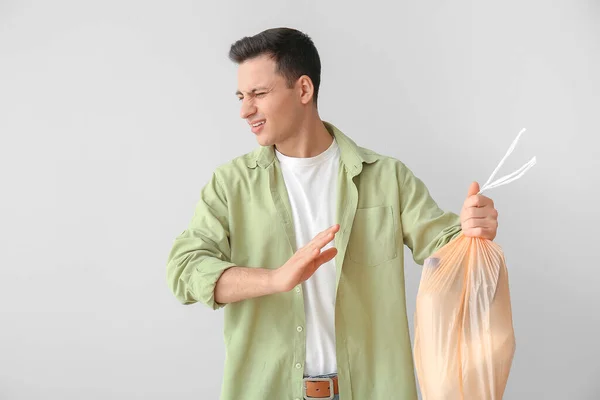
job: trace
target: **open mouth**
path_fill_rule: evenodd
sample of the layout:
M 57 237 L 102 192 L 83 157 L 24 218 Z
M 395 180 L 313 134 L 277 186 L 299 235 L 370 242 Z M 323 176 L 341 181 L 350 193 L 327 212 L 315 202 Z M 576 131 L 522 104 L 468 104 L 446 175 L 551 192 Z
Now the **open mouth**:
M 264 119 L 263 121 L 259 121 L 251 124 L 250 123 L 252 132 L 256 134 L 262 130 L 266 122 Z

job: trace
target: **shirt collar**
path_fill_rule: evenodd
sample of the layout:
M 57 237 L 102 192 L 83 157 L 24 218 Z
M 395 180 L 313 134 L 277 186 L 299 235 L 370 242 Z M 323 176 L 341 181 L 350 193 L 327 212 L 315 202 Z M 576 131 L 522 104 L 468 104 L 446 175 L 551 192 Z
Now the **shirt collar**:
M 380 156 L 356 145 L 354 141 L 344 134 L 335 126 L 329 122 L 323 121 L 323 122 L 329 133 L 333 135 L 338 144 L 340 151 L 340 157 L 342 162 L 350 173 L 354 176 L 358 175 L 362 171 L 363 163 L 371 164 L 378 160 Z M 250 169 L 259 166 L 262 168 L 266 168 L 276 160 L 274 146 L 262 146 L 247 156 L 247 165 Z

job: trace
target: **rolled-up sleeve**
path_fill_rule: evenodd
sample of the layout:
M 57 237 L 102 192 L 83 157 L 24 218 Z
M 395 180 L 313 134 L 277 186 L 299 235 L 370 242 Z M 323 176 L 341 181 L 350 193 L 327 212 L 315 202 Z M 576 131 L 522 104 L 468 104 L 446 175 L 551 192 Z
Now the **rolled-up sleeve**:
M 173 244 L 167 260 L 167 281 L 170 289 L 178 300 L 183 304 L 203 303 L 213 309 L 221 308 L 225 304 L 220 304 L 215 301 L 214 293 L 216 284 L 223 272 L 234 265 L 231 261 L 231 250 L 230 252 L 228 209 L 226 195 L 215 173 L 207 184 L 203 187 L 192 218 L 186 230 L 176 237 Z
M 459 216 L 455 213 L 442 210 L 434 200 L 424 183 L 403 163 L 399 162 L 398 167 L 401 219 L 404 243 L 408 246 L 412 253 L 414 261 L 419 265 L 423 265 L 425 259 L 459 235 L 462 230 Z

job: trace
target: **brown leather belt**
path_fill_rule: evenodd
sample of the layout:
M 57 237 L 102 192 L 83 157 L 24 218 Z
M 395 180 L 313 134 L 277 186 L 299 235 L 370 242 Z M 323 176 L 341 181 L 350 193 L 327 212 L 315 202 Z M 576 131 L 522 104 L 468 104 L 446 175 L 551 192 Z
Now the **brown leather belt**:
M 304 378 L 304 394 L 305 398 L 312 399 L 310 398 L 319 399 L 332 399 L 334 395 L 339 394 L 338 381 L 337 375 L 330 378 Z

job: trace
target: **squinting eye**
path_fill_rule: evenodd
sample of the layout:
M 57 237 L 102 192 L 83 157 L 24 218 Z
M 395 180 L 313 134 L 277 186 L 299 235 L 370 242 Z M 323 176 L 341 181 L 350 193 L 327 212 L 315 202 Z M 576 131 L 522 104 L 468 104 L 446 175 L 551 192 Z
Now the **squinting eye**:
M 256 97 L 261 97 L 265 95 L 267 93 L 262 92 L 264 93 L 258 93 L 257 92 Z
M 240 102 L 244 100 L 242 99 L 244 98 L 238 97 L 238 101 L 240 101 Z

